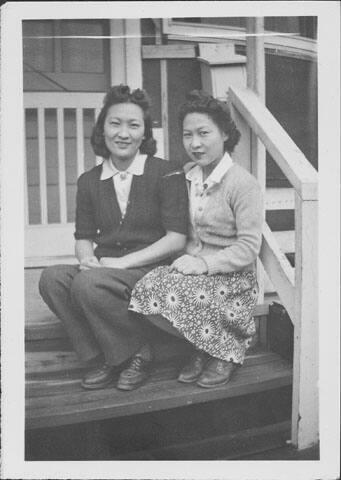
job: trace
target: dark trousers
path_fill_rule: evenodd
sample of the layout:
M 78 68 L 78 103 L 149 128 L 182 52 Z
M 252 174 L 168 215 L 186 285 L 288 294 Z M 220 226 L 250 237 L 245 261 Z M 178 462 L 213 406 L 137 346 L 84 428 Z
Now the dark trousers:
M 45 269 L 42 273 L 39 285 L 40 294 L 50 309 L 63 323 L 76 352 L 82 361 L 89 361 L 102 354 L 109 365 L 117 365 L 123 362 L 133 355 L 150 337 L 152 327 L 139 315 L 128 310 L 128 306 L 132 290 L 136 282 L 156 265 L 132 269 L 96 268 L 80 272 L 78 266 L 56 265 Z

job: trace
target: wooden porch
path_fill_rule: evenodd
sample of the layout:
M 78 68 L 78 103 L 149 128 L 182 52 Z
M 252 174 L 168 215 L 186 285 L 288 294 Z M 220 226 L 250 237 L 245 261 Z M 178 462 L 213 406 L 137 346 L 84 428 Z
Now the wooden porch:
M 232 459 L 250 455 L 260 455 L 278 448 L 287 448 L 290 437 L 290 424 L 292 373 L 292 357 L 285 358 L 271 349 L 271 344 L 276 335 L 274 329 L 267 331 L 267 324 L 274 314 L 269 314 L 269 303 L 276 298 L 268 294 L 266 303 L 257 307 L 256 313 L 257 335 L 243 366 L 227 386 L 206 390 L 196 386 L 180 384 L 176 379 L 179 370 L 190 353 L 188 344 L 161 334 L 156 339 L 156 361 L 150 380 L 135 392 L 122 392 L 112 387 L 103 390 L 88 392 L 82 390 L 80 385 L 83 369 L 76 357 L 58 319 L 51 314 L 38 295 L 38 282 L 41 269 L 29 269 L 25 271 L 26 317 L 26 459 L 57 459 L 58 455 L 64 455 L 63 459 L 95 459 L 158 460 Z M 150 423 L 159 425 L 163 432 L 159 440 L 145 440 L 150 429 Z M 115 439 L 124 438 L 131 429 L 135 426 L 133 444 L 115 444 Z M 65 435 L 79 447 L 72 447 L 68 453 L 62 453 Z M 84 441 L 85 431 L 92 437 L 91 443 Z M 114 433 L 110 435 L 107 431 L 109 425 Z M 163 433 L 172 430 L 172 436 Z
M 318 449 L 317 332 L 317 173 L 283 129 L 266 108 L 262 100 L 264 93 L 262 48 L 257 37 L 248 39 L 248 89 L 229 87 L 228 98 L 243 139 L 243 151 L 249 167 L 265 190 L 265 149 L 269 152 L 291 183 L 290 197 L 294 196 L 295 222 L 295 246 L 288 249 L 287 235 L 281 249 L 280 235 L 275 236 L 265 223 L 258 272 L 262 295 L 255 312 L 258 329 L 257 336 L 244 365 L 228 385 L 207 391 L 192 385 L 183 386 L 176 381 L 178 369 L 189 352 L 182 341 L 167 342 L 160 336 L 158 343 L 155 368 L 150 381 L 136 392 L 122 393 L 113 388 L 85 393 L 80 387 L 82 368 L 72 351 L 59 321 L 50 314 L 38 296 L 37 283 L 40 272 L 39 268 L 26 270 L 27 301 L 26 328 L 26 423 L 29 436 L 48 428 L 66 428 L 78 424 L 81 432 L 89 422 L 109 422 L 140 419 L 145 415 L 174 412 L 181 418 L 181 409 L 214 407 L 220 401 L 220 407 L 227 410 L 237 403 L 259 395 L 263 400 L 272 392 L 290 392 L 290 420 L 273 417 L 268 425 L 248 425 L 206 441 L 225 446 L 224 453 L 218 458 L 248 458 L 281 447 L 283 455 L 289 455 L 288 451 L 312 449 L 310 454 L 318 458 Z M 293 358 L 283 357 L 283 349 L 276 349 L 270 333 L 276 323 L 270 305 L 273 300 L 279 301 L 288 313 L 292 330 Z M 155 459 L 180 458 L 171 445 L 161 454 L 156 447 L 142 453 Z M 241 447 L 246 445 L 248 438 L 254 438 L 256 444 L 263 443 L 258 451 Z M 188 459 L 194 459 L 195 441 L 191 441 L 188 447 Z M 284 254 L 295 252 L 295 269 Z M 259 27 L 252 19 L 248 31 L 256 32 Z M 139 453 L 135 451 L 132 459 L 139 459 Z M 240 451 L 232 450 L 237 441 Z M 41 259 L 40 266 L 44 265 L 46 259 Z M 228 444 L 232 449 L 228 454 Z M 125 458 L 126 452 L 119 458 Z

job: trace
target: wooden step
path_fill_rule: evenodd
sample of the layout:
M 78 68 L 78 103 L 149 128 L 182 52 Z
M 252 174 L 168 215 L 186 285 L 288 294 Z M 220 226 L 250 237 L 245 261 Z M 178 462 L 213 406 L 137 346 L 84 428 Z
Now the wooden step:
M 290 420 L 259 427 L 255 427 L 235 432 L 229 432 L 224 434 L 193 441 L 176 444 L 155 449 L 151 449 L 139 451 L 134 451 L 124 455 L 118 455 L 111 460 L 175 460 L 179 461 L 190 460 L 235 460 L 240 458 L 263 453 L 276 449 L 285 447 L 290 436 L 291 426 Z
M 65 369 L 65 358 L 59 371 L 50 367 L 50 363 L 44 363 L 41 352 L 32 355 L 31 360 L 33 364 L 40 365 L 39 375 L 34 378 L 34 368 L 28 375 L 26 393 L 26 424 L 28 429 L 56 426 L 131 415 L 179 407 L 204 402 L 248 394 L 290 385 L 292 380 L 292 370 L 289 363 L 276 354 L 263 351 L 251 354 L 247 357 L 243 366 L 238 369 L 230 382 L 224 386 L 206 390 L 194 385 L 187 385 L 177 382 L 176 377 L 184 359 L 180 356 L 155 364 L 151 377 L 146 384 L 135 391 L 129 392 L 118 391 L 115 387 L 94 391 L 85 391 L 81 389 L 80 384 L 81 372 L 75 367 L 72 373 Z M 41 370 L 42 365 L 46 365 L 46 376 Z M 46 352 L 46 362 L 51 352 Z M 32 360 L 36 354 L 36 362 Z

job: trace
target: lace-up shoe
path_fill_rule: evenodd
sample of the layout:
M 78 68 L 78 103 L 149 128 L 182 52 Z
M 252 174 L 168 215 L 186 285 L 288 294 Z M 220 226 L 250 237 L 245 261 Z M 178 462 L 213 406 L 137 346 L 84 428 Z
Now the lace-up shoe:
M 204 388 L 213 388 L 228 383 L 232 375 L 236 368 L 236 364 L 222 360 L 214 358 L 212 358 L 207 364 L 199 378 L 196 384 Z

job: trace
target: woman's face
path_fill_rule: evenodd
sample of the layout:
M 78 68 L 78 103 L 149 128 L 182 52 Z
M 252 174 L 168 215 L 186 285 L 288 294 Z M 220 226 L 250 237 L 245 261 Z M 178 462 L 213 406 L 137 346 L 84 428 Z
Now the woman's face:
M 112 160 L 125 161 L 133 160 L 143 140 L 145 128 L 143 110 L 137 105 L 133 103 L 119 103 L 111 106 L 108 110 L 104 123 L 104 135 L 105 143 L 111 155 Z
M 186 115 L 183 122 L 183 141 L 184 147 L 190 159 L 202 167 L 211 166 L 212 168 L 218 164 L 224 154 L 224 143 L 228 138 L 226 134 L 222 132 L 215 122 L 205 113 L 194 112 Z

